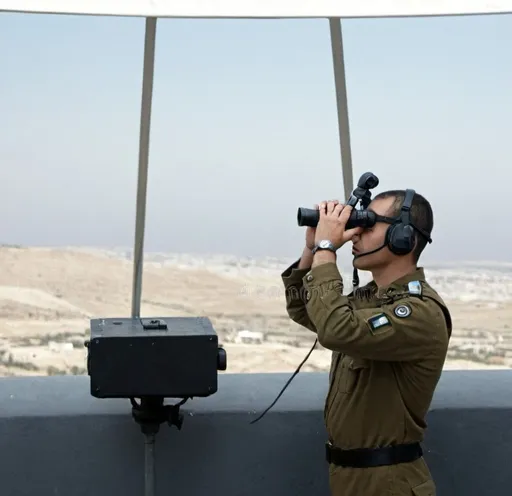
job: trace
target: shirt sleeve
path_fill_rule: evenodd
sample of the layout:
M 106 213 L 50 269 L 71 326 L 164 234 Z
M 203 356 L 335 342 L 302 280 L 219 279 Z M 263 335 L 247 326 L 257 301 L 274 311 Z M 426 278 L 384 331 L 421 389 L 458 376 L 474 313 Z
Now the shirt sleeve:
M 315 326 L 319 342 L 325 348 L 353 356 L 372 360 L 393 361 L 410 361 L 445 352 L 448 346 L 448 329 L 442 310 L 434 301 L 410 295 L 405 295 L 396 301 L 373 308 L 355 309 L 351 299 L 343 295 L 343 281 L 335 263 L 325 263 L 311 269 L 304 277 L 304 287 L 307 292 L 306 310 L 311 323 Z
M 292 321 L 316 333 L 316 330 L 308 315 L 306 308 L 306 291 L 303 285 L 303 279 L 310 269 L 298 269 L 299 259 L 289 267 L 281 275 L 285 290 L 286 308 L 288 314 Z

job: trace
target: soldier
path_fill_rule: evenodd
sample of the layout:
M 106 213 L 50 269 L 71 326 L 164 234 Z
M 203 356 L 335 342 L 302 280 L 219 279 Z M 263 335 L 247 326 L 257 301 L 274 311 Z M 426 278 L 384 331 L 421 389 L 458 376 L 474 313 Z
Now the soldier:
M 377 222 L 373 228 L 344 230 L 352 209 L 332 200 L 319 204 L 320 219 L 316 229 L 307 227 L 306 244 L 301 258 L 283 273 L 288 314 L 292 320 L 316 333 L 319 344 L 332 351 L 328 394 L 325 402 L 324 419 L 328 436 L 326 447 L 331 492 L 332 496 L 385 496 L 397 495 L 436 496 L 436 487 L 422 454 L 421 444 L 426 426 L 425 418 L 445 362 L 452 326 L 449 312 L 444 302 L 426 280 L 423 269 L 417 265 L 421 253 L 430 239 L 433 223 L 432 210 L 427 200 L 412 190 L 396 190 L 376 195 L 369 207 L 377 216 Z M 351 239 L 353 246 L 353 267 L 372 272 L 373 281 L 347 295 L 343 294 L 344 283 L 336 265 L 336 251 Z

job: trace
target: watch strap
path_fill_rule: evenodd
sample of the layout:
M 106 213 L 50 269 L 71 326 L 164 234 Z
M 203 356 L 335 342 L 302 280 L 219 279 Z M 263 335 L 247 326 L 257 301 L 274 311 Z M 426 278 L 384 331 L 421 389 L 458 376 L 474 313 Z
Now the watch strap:
M 331 242 L 327 240 L 323 240 L 316 244 L 312 250 L 312 254 L 314 255 L 317 251 L 322 250 L 327 250 L 333 252 L 331 253 L 336 253 L 336 249 L 332 242 Z

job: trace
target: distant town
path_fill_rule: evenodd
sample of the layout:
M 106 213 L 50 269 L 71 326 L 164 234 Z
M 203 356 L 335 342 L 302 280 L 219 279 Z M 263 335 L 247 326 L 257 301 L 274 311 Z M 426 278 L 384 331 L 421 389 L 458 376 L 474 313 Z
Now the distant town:
M 46 248 L 2 246 L 0 257 L 0 375 L 86 374 L 86 352 L 84 341 L 89 337 L 89 318 L 130 316 L 131 303 L 132 265 L 130 250 L 101 250 L 86 248 Z M 208 316 L 228 352 L 228 372 L 293 371 L 314 341 L 314 334 L 290 321 L 285 311 L 284 296 L 280 274 L 293 260 L 271 258 L 257 259 L 242 259 L 232 256 L 205 256 L 186 254 L 148 253 L 145 258 L 142 311 L 145 316 Z M 446 263 L 426 268 L 427 278 L 450 306 L 454 326 L 446 367 L 477 368 L 512 368 L 512 264 L 480 263 L 462 263 L 457 267 Z M 328 370 L 329 352 L 319 346 L 303 370 Z M 340 268 L 346 281 L 350 281 L 351 268 Z M 361 273 L 362 285 L 368 280 L 366 273 Z

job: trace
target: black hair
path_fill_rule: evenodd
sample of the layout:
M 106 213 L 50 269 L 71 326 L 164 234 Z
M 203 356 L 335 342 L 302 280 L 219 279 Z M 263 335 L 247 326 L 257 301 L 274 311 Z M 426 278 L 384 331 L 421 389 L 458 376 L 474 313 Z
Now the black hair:
M 430 204 L 421 194 L 415 193 L 410 211 L 412 224 L 419 229 L 431 235 L 433 228 L 434 221 L 432 208 Z M 373 199 L 382 199 L 395 198 L 388 215 L 392 217 L 398 216 L 405 198 L 406 190 L 390 190 L 377 194 Z M 421 235 L 416 229 L 416 243 L 413 252 L 414 260 L 416 264 L 428 242 L 425 236 Z

